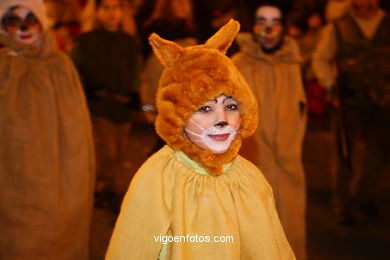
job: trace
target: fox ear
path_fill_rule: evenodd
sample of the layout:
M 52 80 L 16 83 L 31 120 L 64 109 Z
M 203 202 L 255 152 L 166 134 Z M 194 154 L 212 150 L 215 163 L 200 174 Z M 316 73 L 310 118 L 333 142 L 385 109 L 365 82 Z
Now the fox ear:
M 177 44 L 175 42 L 163 39 L 156 34 L 154 33 L 150 35 L 149 40 L 150 45 L 151 45 L 154 52 L 164 67 L 172 67 L 183 53 L 183 48 L 181 47 Z
M 225 54 L 228 49 L 231 45 L 234 39 L 238 33 L 240 29 L 240 23 L 234 20 L 232 18 L 228 23 L 223 26 L 219 31 L 210 38 L 209 38 L 205 44 L 207 47 L 216 49 Z

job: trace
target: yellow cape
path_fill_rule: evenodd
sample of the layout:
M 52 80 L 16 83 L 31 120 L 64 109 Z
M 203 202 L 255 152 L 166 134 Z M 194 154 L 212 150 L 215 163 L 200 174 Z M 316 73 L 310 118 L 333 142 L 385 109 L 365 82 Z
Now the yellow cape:
M 178 153 L 166 146 L 146 161 L 136 174 L 126 195 L 122 207 L 109 247 L 106 258 L 110 260 L 129 259 L 157 259 L 163 246 L 158 237 L 168 234 L 174 236 L 233 236 L 233 243 L 195 243 L 187 242 L 169 243 L 165 259 L 200 259 L 204 260 L 213 259 L 264 259 L 296 259 L 286 239 L 276 212 L 271 189 L 260 171 L 250 162 L 239 156 L 229 165 L 225 166 L 225 172 L 221 175 L 216 177 L 199 173 L 204 171 L 201 166 L 181 152 Z

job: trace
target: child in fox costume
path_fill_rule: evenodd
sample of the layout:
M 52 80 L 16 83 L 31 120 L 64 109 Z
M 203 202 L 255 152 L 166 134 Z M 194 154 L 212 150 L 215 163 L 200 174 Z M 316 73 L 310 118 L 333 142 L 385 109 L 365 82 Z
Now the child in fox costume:
M 166 69 L 161 77 L 157 98 L 157 108 L 159 113 L 156 120 L 156 130 L 167 145 L 147 160 L 137 173 L 124 200 L 110 243 L 106 259 L 252 259 L 296 259 L 287 241 L 276 212 L 271 188 L 259 170 L 251 163 L 238 155 L 242 139 L 249 136 L 254 132 L 258 122 L 256 100 L 240 73 L 225 54 L 239 30 L 239 23 L 231 20 L 203 45 L 182 48 L 173 42 L 162 39 L 154 33 L 149 38 L 154 51 Z M 234 239 L 228 243 L 202 242 L 207 235 L 211 242 L 215 236 L 230 236 Z M 163 245 L 160 236 L 176 236 L 175 241 Z M 197 235 L 199 242 L 194 242 Z

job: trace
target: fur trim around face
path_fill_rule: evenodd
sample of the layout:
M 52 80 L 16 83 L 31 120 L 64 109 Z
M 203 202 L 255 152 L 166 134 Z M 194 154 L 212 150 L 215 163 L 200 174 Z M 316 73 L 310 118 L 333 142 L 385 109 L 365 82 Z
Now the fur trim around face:
M 202 166 L 212 175 L 222 175 L 222 165 L 232 161 L 237 155 L 243 138 L 253 135 L 258 123 L 256 98 L 242 76 L 225 53 L 239 31 L 239 23 L 231 20 L 203 45 L 194 46 L 183 48 L 173 42 L 162 39 L 154 33 L 149 39 L 155 53 L 166 68 L 161 77 L 157 97 L 157 103 L 158 115 L 156 121 L 156 130 L 160 137 L 170 146 L 177 151 L 181 150 Z M 183 134 L 183 130 L 192 114 L 207 101 L 214 99 L 222 95 L 231 96 L 238 101 L 242 120 L 239 132 L 227 152 L 220 154 L 214 154 L 210 149 L 203 150 L 186 138 Z

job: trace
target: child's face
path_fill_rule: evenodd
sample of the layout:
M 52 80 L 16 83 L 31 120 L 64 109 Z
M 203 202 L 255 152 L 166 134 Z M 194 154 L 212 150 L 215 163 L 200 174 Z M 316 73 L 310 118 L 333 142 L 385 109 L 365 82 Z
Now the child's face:
M 184 129 L 186 136 L 195 144 L 202 149 L 210 149 L 213 153 L 218 154 L 226 152 L 229 148 L 237 133 L 241 122 L 241 119 L 238 102 L 233 98 L 222 95 L 214 100 L 208 101 L 194 113 Z
M 16 40 L 26 44 L 36 45 L 39 41 L 41 37 L 42 33 L 42 27 L 39 21 L 35 15 L 27 8 L 20 6 L 16 6 L 18 7 L 13 8 L 6 13 L 3 17 L 2 21 L 2 25 L 3 29 L 7 32 L 9 36 Z
M 98 9 L 98 19 L 105 29 L 112 31 L 114 31 L 118 30 L 122 17 L 122 9 L 121 2 L 118 0 L 103 0 Z
M 312 14 L 308 19 L 308 26 L 312 29 L 316 29 L 322 26 L 322 24 L 321 17 L 317 14 Z
M 377 12 L 379 9 L 379 0 L 350 0 L 350 4 L 355 15 L 362 19 L 369 19 L 375 16 Z
M 256 21 L 255 25 L 253 29 L 256 38 L 261 45 L 263 49 L 268 50 L 272 50 L 278 47 L 281 41 L 283 32 L 282 17 L 281 11 L 277 8 L 272 6 L 261 6 L 256 12 Z

